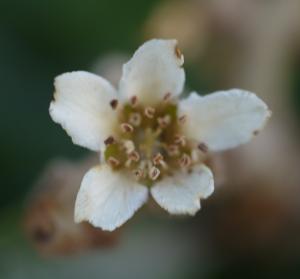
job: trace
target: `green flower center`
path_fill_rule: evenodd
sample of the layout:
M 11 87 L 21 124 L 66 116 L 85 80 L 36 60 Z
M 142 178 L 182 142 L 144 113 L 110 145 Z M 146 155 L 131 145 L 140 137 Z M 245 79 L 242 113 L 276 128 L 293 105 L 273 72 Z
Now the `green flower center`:
M 164 175 L 172 175 L 173 172 L 179 169 L 190 169 L 195 163 L 199 163 L 199 159 L 204 152 L 203 147 L 200 149 L 198 144 L 186 139 L 182 133 L 182 128 L 186 120 L 186 116 L 178 116 L 178 108 L 175 102 L 170 101 L 167 94 L 163 101 L 154 107 L 148 107 L 138 104 L 136 97 L 132 98 L 130 102 L 119 107 L 116 100 L 111 101 L 112 108 L 117 110 L 118 114 L 119 125 L 116 135 L 108 137 L 105 142 L 106 146 L 104 154 L 105 161 L 115 170 L 125 169 L 133 175 L 135 179 L 146 185 L 152 185 L 154 181 L 161 179 Z

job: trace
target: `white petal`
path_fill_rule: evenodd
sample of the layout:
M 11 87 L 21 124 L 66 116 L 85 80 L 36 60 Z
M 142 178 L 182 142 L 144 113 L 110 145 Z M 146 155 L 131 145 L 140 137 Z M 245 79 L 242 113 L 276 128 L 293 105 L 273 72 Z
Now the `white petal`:
M 148 196 L 148 189 L 145 187 L 138 184 L 120 172 L 111 170 L 110 166 L 104 165 L 92 168 L 84 177 L 76 200 L 75 209 L 75 221 L 80 222 L 85 220 L 88 221 L 96 227 L 99 227 L 105 230 L 111 231 L 120 226 L 133 216 L 134 212 L 144 204 Z
M 184 71 L 181 67 L 183 64 L 183 55 L 176 54 L 177 44 L 177 40 L 163 40 L 153 39 L 142 45 L 135 53 L 131 60 L 123 66 L 123 74 L 120 83 L 120 89 L 122 96 L 126 99 L 136 96 L 143 104 L 152 105 L 162 100 L 165 94 L 169 93 L 173 96 L 178 96 L 182 91 L 185 79 L 185 75 Z
M 110 106 L 110 101 L 116 98 L 116 92 L 109 82 L 98 76 L 87 72 L 80 71 L 63 74 L 55 78 L 55 86 L 54 101 L 51 102 L 49 111 L 52 118 L 55 122 L 61 124 L 62 126 L 71 137 L 74 143 L 92 150 L 97 151 L 103 146 L 103 142 L 111 133 L 115 124 L 116 118 L 115 112 Z
M 248 141 L 263 128 L 267 120 L 271 114 L 266 104 L 254 94 L 249 92 L 237 89 L 217 92 L 203 97 L 193 93 L 186 99 L 180 102 L 179 109 L 179 114 L 187 115 L 187 121 L 183 127 L 183 132 L 190 138 L 206 144 L 210 150 L 217 151 L 223 150 L 235 147 Z
M 203 165 L 194 169 L 192 173 L 185 173 L 181 172 L 177 173 L 173 176 L 169 176 L 158 182 L 151 189 L 151 193 L 153 197 L 160 206 L 165 209 L 172 214 L 187 214 L 194 215 L 200 208 L 200 198 L 206 198 L 212 194 L 214 190 L 214 183 L 213 176 L 210 170 Z

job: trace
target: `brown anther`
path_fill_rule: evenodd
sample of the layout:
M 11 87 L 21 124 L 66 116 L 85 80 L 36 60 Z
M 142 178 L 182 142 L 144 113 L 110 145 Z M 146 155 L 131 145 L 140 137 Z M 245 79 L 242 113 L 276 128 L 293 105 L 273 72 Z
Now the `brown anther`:
M 179 163 L 180 167 L 186 167 L 190 166 L 191 162 L 192 162 L 191 157 L 187 154 L 185 152 L 179 160 Z
M 207 153 L 208 151 L 208 147 L 205 143 L 201 142 L 203 143 L 198 144 L 198 146 L 197 146 L 199 150 L 203 152 L 203 153 Z
M 171 118 L 170 115 L 166 115 L 163 117 L 159 117 L 157 120 L 160 127 L 163 128 L 167 127 L 171 122 Z
M 137 96 L 132 96 L 130 100 L 131 105 L 134 107 L 136 106 L 137 102 L 138 101 Z
M 140 114 L 138 113 L 131 113 L 129 117 L 129 120 L 130 124 L 131 124 L 136 127 L 138 127 L 141 123 L 142 118 Z
M 254 136 L 258 135 L 260 131 L 258 130 L 254 130 L 253 133 Z
M 181 59 L 182 57 L 182 53 L 178 46 L 176 46 L 175 49 L 175 53 L 178 59 Z
M 143 170 L 139 169 L 137 169 L 133 171 L 133 173 L 134 177 L 138 180 L 142 178 L 144 174 Z
M 176 135 L 174 138 L 174 143 L 179 145 L 184 146 L 186 145 L 186 141 L 184 136 L 180 135 Z
M 149 176 L 151 180 L 155 180 L 159 177 L 160 173 L 160 170 L 154 166 L 152 166 L 149 171 Z
M 180 124 L 184 124 L 186 122 L 187 118 L 187 116 L 185 115 L 183 115 L 178 118 L 178 123 Z
M 179 155 L 179 149 L 177 145 L 169 145 L 167 148 L 168 155 L 172 157 L 172 156 L 176 156 Z
M 112 109 L 116 109 L 118 105 L 118 100 L 116 99 L 114 99 L 110 101 L 110 106 L 111 104 Z
M 114 143 L 115 141 L 113 137 L 111 136 L 110 136 L 104 141 L 105 145 L 109 145 Z
M 140 160 L 140 156 L 138 152 L 136 151 L 132 151 L 134 152 L 131 152 L 128 156 L 129 159 L 135 162 L 138 162 Z
M 114 157 L 110 156 L 107 161 L 110 166 L 114 168 L 115 167 L 119 166 L 120 165 L 120 161 Z
M 168 101 L 171 97 L 171 93 L 169 92 L 165 94 L 163 98 L 163 101 Z
M 159 153 L 157 153 L 152 159 L 152 160 L 154 164 L 155 165 L 161 164 L 159 163 L 164 159 L 162 155 Z
M 122 123 L 121 126 L 122 131 L 125 133 L 129 133 L 133 132 L 134 128 L 132 127 L 133 126 L 127 123 Z
M 151 119 L 153 118 L 155 113 L 155 109 L 152 107 L 146 107 L 144 112 L 146 116 L 147 117 Z

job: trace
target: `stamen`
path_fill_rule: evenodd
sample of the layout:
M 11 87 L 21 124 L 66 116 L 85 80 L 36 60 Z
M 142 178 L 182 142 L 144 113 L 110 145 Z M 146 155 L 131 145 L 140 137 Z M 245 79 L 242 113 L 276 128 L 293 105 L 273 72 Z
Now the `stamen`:
M 191 162 L 191 157 L 187 154 L 185 152 L 179 160 L 179 164 L 181 168 L 190 166 L 192 161 Z
M 175 156 L 179 155 L 179 149 L 177 145 L 169 145 L 167 148 L 168 155 L 172 157 Z
M 137 180 L 141 179 L 144 175 L 144 174 L 143 170 L 139 169 L 137 169 L 133 171 L 133 174 L 136 180 Z
M 110 156 L 107 161 L 110 166 L 114 168 L 115 167 L 119 166 L 120 165 L 120 161 L 114 157 Z
M 129 140 L 125 140 L 123 143 L 125 149 L 127 154 L 128 154 L 132 153 L 135 149 L 135 146 L 133 141 Z
M 164 117 L 160 117 L 156 120 L 158 121 L 159 125 L 161 128 L 165 128 L 171 123 L 171 119 L 170 115 L 165 115 Z
M 132 107 L 135 107 L 137 104 L 137 100 L 138 102 L 137 96 L 132 96 L 130 100 Z
M 177 57 L 177 58 L 181 59 L 182 58 L 182 54 L 181 51 L 177 45 L 175 48 L 175 53 Z
M 113 137 L 111 136 L 110 136 L 104 141 L 105 145 L 109 145 L 114 143 L 115 141 Z
M 112 109 L 116 109 L 118 105 L 118 100 L 116 99 L 112 99 L 114 100 L 111 100 L 110 104 L 112 108 Z
M 146 107 L 144 112 L 146 116 L 147 117 L 151 119 L 153 118 L 155 113 L 155 109 L 152 107 Z
M 149 171 L 149 176 L 151 180 L 155 180 L 159 177 L 160 173 L 160 170 L 154 166 L 152 166 Z
M 175 144 L 182 145 L 180 146 L 184 146 L 186 145 L 186 141 L 184 136 L 182 135 L 176 135 L 174 139 Z
M 159 153 L 157 153 L 152 159 L 152 160 L 154 164 L 155 165 L 161 164 L 159 163 L 164 159 L 162 155 Z
M 131 124 L 136 127 L 138 127 L 141 123 L 142 118 L 140 114 L 138 113 L 131 113 L 129 117 L 129 120 L 130 124 Z
M 204 153 L 207 153 L 208 151 L 208 147 L 205 143 L 202 143 L 198 144 L 198 149 Z
M 181 116 L 178 118 L 178 123 L 182 125 L 183 124 L 186 122 L 187 118 L 187 116 L 185 115 Z
M 126 133 L 130 133 L 133 132 L 134 128 L 132 127 L 133 126 L 127 123 L 122 123 L 121 126 L 122 132 Z
M 128 157 L 129 157 L 129 159 L 135 162 L 138 162 L 140 160 L 140 156 L 138 152 L 136 151 L 134 151 L 130 153 Z

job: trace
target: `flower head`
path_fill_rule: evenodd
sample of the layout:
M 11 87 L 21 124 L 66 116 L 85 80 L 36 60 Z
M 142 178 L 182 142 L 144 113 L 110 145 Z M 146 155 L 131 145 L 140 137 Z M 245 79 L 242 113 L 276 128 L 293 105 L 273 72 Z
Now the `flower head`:
M 194 93 L 179 102 L 179 96 L 183 89 L 185 74 L 182 67 L 184 60 L 175 40 L 160 40 L 154 39 L 147 42 L 138 49 L 130 61 L 123 66 L 123 72 L 118 91 L 107 81 L 96 75 L 81 71 L 62 74 L 55 79 L 55 90 L 54 99 L 50 106 L 50 114 L 53 120 L 61 125 L 71 137 L 74 143 L 101 153 L 101 164 L 93 168 L 84 176 L 77 198 L 75 208 L 75 221 L 79 222 L 85 220 L 105 230 L 113 230 L 128 220 L 147 200 L 149 190 L 158 204 L 172 214 L 187 214 L 194 215 L 200 208 L 200 199 L 210 196 L 214 189 L 213 174 L 203 163 L 209 152 L 223 150 L 235 147 L 248 141 L 262 129 L 270 114 L 266 104 L 252 93 L 237 89 L 222 91 L 203 97 Z

